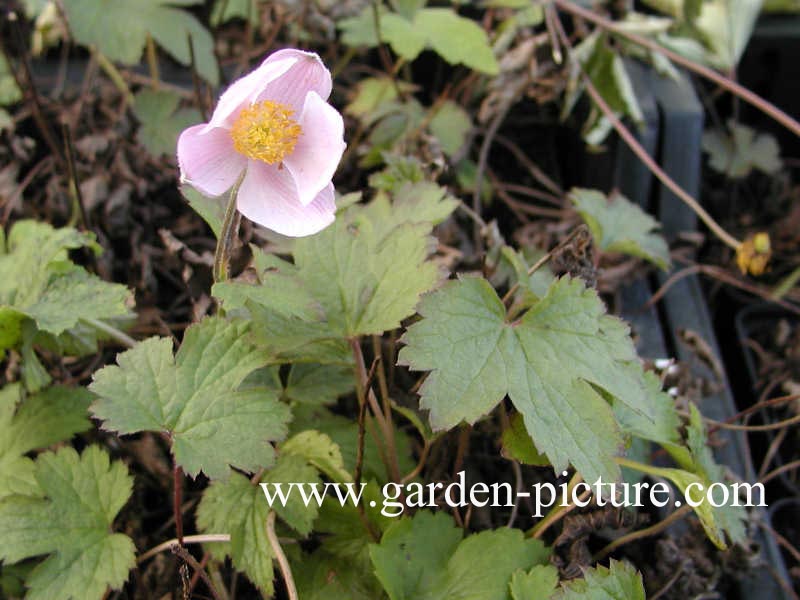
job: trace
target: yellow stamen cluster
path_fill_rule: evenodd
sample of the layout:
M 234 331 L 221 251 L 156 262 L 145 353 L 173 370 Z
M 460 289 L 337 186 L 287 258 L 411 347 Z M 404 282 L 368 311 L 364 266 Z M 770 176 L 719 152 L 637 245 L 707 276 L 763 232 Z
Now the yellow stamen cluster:
M 762 232 L 750 236 L 738 246 L 736 253 L 736 261 L 743 275 L 749 273 L 756 276 L 762 275 L 767 269 L 771 255 L 771 246 L 769 234 Z
M 286 156 L 292 152 L 302 131 L 301 127 L 292 117 L 294 111 L 290 106 L 270 101 L 262 101 L 243 109 L 234 123 L 230 131 L 235 150 L 240 153 L 252 159 L 262 161 L 268 164 L 280 163 Z

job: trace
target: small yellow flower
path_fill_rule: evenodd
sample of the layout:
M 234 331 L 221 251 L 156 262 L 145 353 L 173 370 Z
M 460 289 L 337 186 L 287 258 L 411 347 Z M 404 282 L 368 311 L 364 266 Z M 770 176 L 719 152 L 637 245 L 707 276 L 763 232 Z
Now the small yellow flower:
M 771 255 L 771 245 L 769 235 L 763 231 L 750 236 L 737 247 L 736 260 L 737 264 L 743 274 L 751 273 L 751 275 L 758 276 L 762 274 L 766 271 Z

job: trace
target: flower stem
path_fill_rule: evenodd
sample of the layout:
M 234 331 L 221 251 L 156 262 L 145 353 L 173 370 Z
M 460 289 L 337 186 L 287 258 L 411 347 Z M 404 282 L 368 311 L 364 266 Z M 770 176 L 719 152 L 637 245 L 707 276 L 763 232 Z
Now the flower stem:
M 547 515 L 532 528 L 526 534 L 534 539 L 539 539 L 547 529 L 577 507 L 577 505 L 571 502 L 565 505 L 557 505 L 550 510 Z M 568 498 L 572 498 L 572 491 L 583 479 L 580 474 L 576 472 L 570 480 L 567 487 Z M 578 499 L 582 501 L 588 497 L 589 493 L 585 492 Z
M 224 543 L 230 543 L 230 534 L 203 534 L 197 535 L 184 536 L 183 541 L 184 545 L 191 544 L 206 544 L 215 542 Z M 178 544 L 177 538 L 173 538 L 158 545 L 145 552 L 137 558 L 136 563 L 140 564 L 152 557 L 164 551 L 169 549 L 174 545 Z
M 270 511 L 267 518 L 266 529 L 268 540 L 283 577 L 287 594 L 290 600 L 298 600 L 298 596 L 290 565 L 281 547 L 275 531 L 275 524 L 276 514 L 274 511 Z
M 603 559 L 614 550 L 630 542 L 655 535 L 667 529 L 670 525 L 686 516 L 692 510 L 691 506 L 687 504 L 679 508 L 664 519 L 649 527 L 631 532 L 620 537 L 611 542 L 591 558 L 593 562 L 599 561 Z
M 152 36 L 148 33 L 146 37 L 146 51 L 149 73 L 150 71 L 151 84 L 152 89 L 157 91 L 160 86 L 160 78 L 157 54 L 154 42 Z
M 136 345 L 137 341 L 118 329 L 101 320 L 88 318 L 84 320 L 96 329 L 101 331 L 126 348 L 132 348 Z
M 213 271 L 214 283 L 219 282 L 226 281 L 229 275 L 228 270 L 229 260 L 234 240 L 238 232 L 239 220 L 239 215 L 236 209 L 238 192 L 244 177 L 244 172 L 231 189 L 222 225 L 218 237 L 214 260 Z

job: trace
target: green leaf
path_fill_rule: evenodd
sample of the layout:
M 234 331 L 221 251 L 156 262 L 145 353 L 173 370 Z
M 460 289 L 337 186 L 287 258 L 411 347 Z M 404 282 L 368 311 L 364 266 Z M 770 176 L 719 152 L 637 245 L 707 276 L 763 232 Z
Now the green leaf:
M 411 20 L 416 12 L 427 4 L 427 0 L 391 0 L 391 3 L 394 10 L 402 16 Z
M 764 133 L 758 133 L 752 128 L 730 121 L 728 125 L 731 135 L 720 129 L 709 130 L 704 133 L 702 139 L 703 150 L 709 154 L 709 165 L 717 171 L 726 175 L 731 178 L 742 178 L 748 176 L 754 168 L 768 174 L 774 174 L 779 171 L 782 165 L 778 143 L 772 135 Z
M 369 546 L 373 540 L 371 532 L 378 536 L 393 523 L 394 519 L 381 515 L 381 505 L 383 498 L 379 486 L 372 480 L 363 488 L 361 505 L 364 511 L 363 518 L 353 503 L 347 503 L 343 506 L 334 501 L 324 502 L 315 525 L 315 531 L 321 535 L 322 541 L 320 547 L 311 555 L 302 554 L 291 561 L 300 597 L 304 600 L 314 599 L 323 600 L 372 600 L 385 597 L 380 583 L 373 574 L 373 568 L 369 556 Z
M 527 573 L 521 570 L 514 573 L 510 584 L 511 600 L 531 600 L 537 598 L 549 598 L 555 589 L 559 582 L 559 576 L 558 571 L 553 565 L 536 565 Z
M 212 27 L 216 27 L 236 18 L 240 18 L 251 23 L 254 26 L 258 26 L 260 20 L 258 7 L 255 0 L 216 0 L 213 7 L 210 19 L 210 23 Z
M 336 501 L 324 502 L 319 513 L 319 517 L 315 524 L 315 532 L 324 534 L 321 548 L 327 553 L 344 559 L 367 572 L 373 571 L 369 555 L 373 538 L 371 532 L 379 536 L 396 522 L 396 519 L 381 514 L 384 499 L 381 487 L 373 480 L 368 480 L 363 488 L 361 500 L 364 516 L 360 516 L 359 509 L 353 503 L 347 502 L 343 505 Z
M 499 66 L 495 58 L 486 33 L 475 21 L 457 14 L 449 8 L 426 8 L 417 12 L 414 18 L 414 26 L 426 35 L 428 42 L 437 53 L 450 64 L 461 64 L 489 75 L 499 74 Z
M 203 195 L 189 185 L 182 185 L 180 188 L 181 193 L 189 203 L 193 210 L 199 214 L 208 225 L 214 234 L 215 237 L 219 237 L 225 210 L 224 200 L 217 198 L 210 198 Z
M 7 130 L 12 133 L 14 126 L 14 122 L 10 114 L 4 109 L 0 107 L 0 132 Z
M 274 555 L 266 534 L 266 523 L 270 507 L 260 486 L 238 473 L 233 473 L 227 481 L 215 481 L 206 489 L 197 510 L 198 527 L 205 533 L 227 533 L 232 537 L 229 544 L 213 544 L 208 547 L 217 556 L 230 556 L 237 570 L 244 572 L 267 598 L 273 595 L 273 562 Z M 317 472 L 301 456 L 287 455 L 279 458 L 274 468 L 267 472 L 259 481 L 267 484 L 294 482 L 308 484 L 320 484 Z M 289 525 L 304 535 L 310 531 L 311 524 L 317 515 L 317 505 L 312 502 L 306 508 L 299 494 L 292 494 L 285 506 L 276 501 L 272 508 Z
M 294 247 L 295 266 L 284 263 L 263 276 L 261 287 L 237 283 L 214 286 L 213 293 L 236 305 L 244 296 L 255 324 L 257 339 L 276 361 L 302 361 L 323 363 L 350 362 L 351 353 L 345 339 L 358 336 L 376 334 L 399 327 L 402 320 L 412 315 L 421 295 L 440 280 L 440 269 L 428 258 L 434 248 L 430 235 L 433 225 L 452 211 L 456 202 L 437 186 L 422 184 L 402 189 L 392 204 L 385 195 L 380 195 L 368 205 L 354 205 L 338 216 L 333 225 L 317 235 L 297 240 Z
M 686 443 L 691 454 L 692 462 L 682 461 L 679 454 L 672 452 L 672 456 L 685 468 L 690 469 L 701 478 L 706 489 L 714 482 L 726 482 L 725 469 L 715 461 L 713 454 L 707 443 L 707 437 L 700 412 L 694 404 L 690 404 L 690 418 L 686 428 Z M 748 538 L 745 526 L 747 515 L 743 507 L 731 505 L 734 499 L 730 498 L 729 504 L 716 507 L 708 505 L 713 513 L 713 525 L 710 520 L 704 522 L 707 532 L 718 528 L 726 532 L 733 543 L 742 543 Z M 715 504 L 722 504 L 723 499 L 719 494 L 720 490 L 715 488 L 711 493 Z
M 662 391 L 662 383 L 658 376 L 650 370 L 644 373 L 644 381 L 651 400 L 651 405 L 654 409 L 654 419 L 649 419 L 619 402 L 613 403 L 616 416 L 624 431 L 645 440 L 656 442 L 665 446 L 674 447 L 679 447 L 682 441 L 679 430 L 681 423 L 673 398 Z
M 101 599 L 109 586 L 115 590 L 121 587 L 135 563 L 135 548 L 129 536 L 111 533 L 114 518 L 131 495 L 133 481 L 122 462 L 111 463 L 108 454 L 96 446 L 89 446 L 80 457 L 71 447 L 63 448 L 55 453 L 46 453 L 37 458 L 35 473 L 42 497 L 11 496 L 0 501 L 0 561 L 13 562 L 44 554 L 51 555 L 34 568 L 25 583 L 29 589 L 26 599 L 37 600 Z
M 420 511 L 411 519 L 400 519 L 386 530 L 379 545 L 370 546 L 370 555 L 375 571 L 391 600 L 507 600 L 510 577 L 518 569 L 526 569 L 535 564 L 543 564 L 548 560 L 549 552 L 539 540 L 525 539 L 521 530 L 503 529 L 478 533 L 461 540 L 463 533 L 446 514 Z
M 384 211 L 380 202 L 376 201 L 364 208 L 355 207 L 337 219 L 334 224 L 319 235 L 299 239 L 294 254 L 301 276 L 324 308 L 328 324 L 338 337 L 378 334 L 399 327 L 400 321 L 412 314 L 421 294 L 434 286 L 439 278 L 439 272 L 434 263 L 426 260 L 432 250 L 430 239 L 431 223 L 413 220 L 400 209 Z M 377 220 L 389 212 L 389 221 Z
M 445 154 L 452 156 L 462 149 L 467 140 L 467 136 L 473 126 L 469 115 L 463 108 L 454 102 L 448 100 L 443 103 L 431 120 L 429 125 L 431 132 L 439 141 Z
M 416 156 L 398 156 L 385 152 L 381 152 L 382 159 L 386 167 L 381 171 L 373 173 L 369 176 L 368 181 L 370 187 L 379 190 L 394 192 L 405 185 L 422 183 L 425 179 L 425 172 L 422 163 Z M 379 127 L 387 120 L 380 122 Z M 392 144 L 400 139 L 392 140 Z M 376 145 L 371 151 L 375 151 Z
M 345 469 L 352 474 L 355 468 L 358 442 L 358 425 L 354 420 L 335 414 L 324 408 L 311 405 L 295 405 L 293 409 L 293 419 L 289 435 L 295 435 L 309 429 L 325 434 L 334 442 L 341 452 Z M 378 444 L 371 431 L 365 435 L 363 470 L 365 480 L 371 478 L 384 482 L 387 476 L 380 454 Z M 407 435 L 401 429 L 395 429 L 395 442 L 399 468 L 402 473 L 409 472 L 416 464 L 411 458 L 411 444 Z
M 91 427 L 87 410 L 92 396 L 83 388 L 71 388 L 56 386 L 21 400 L 23 395 L 20 384 L 8 384 L 0 390 L 0 499 L 14 494 L 27 495 L 37 495 L 39 487 L 36 483 L 34 462 L 25 455 L 32 450 L 66 440 L 76 433 L 87 431 Z
M 531 301 L 537 300 L 544 296 L 555 279 L 553 273 L 547 264 L 540 265 L 530 276 L 527 271 L 544 256 L 544 252 L 532 249 L 524 252 L 520 252 L 507 245 L 503 245 L 499 248 L 500 254 L 495 272 L 491 279 L 492 284 L 496 287 L 506 284 L 509 288 L 517 283 L 519 287 L 515 295 L 515 300 L 529 305 Z
M 399 600 L 417 598 L 423 595 L 431 588 L 447 566 L 447 562 L 462 540 L 463 531 L 457 527 L 448 514 L 420 511 L 413 518 L 400 520 L 388 528 L 382 537 L 380 544 L 371 546 L 370 555 L 376 574 L 391 600 Z
M 303 554 L 293 562 L 292 567 L 299 598 L 303 600 L 372 600 L 383 597 L 382 588 L 371 572 L 369 568 L 363 569 L 349 561 L 318 549 L 311 555 Z
M 752 34 L 762 7 L 762 0 L 711 0 L 700 3 L 700 12 L 693 24 L 700 33 L 701 39 L 710 50 L 712 55 L 712 64 L 716 67 L 727 71 L 736 67 Z
M 549 466 L 550 463 L 546 456 L 540 453 L 533 442 L 525 427 L 523 415 L 520 413 L 516 413 L 511 417 L 509 427 L 502 432 L 502 452 L 504 456 L 518 461 L 524 464 L 538 466 Z
M 381 16 L 380 22 L 382 39 L 391 45 L 392 49 L 401 57 L 409 61 L 413 61 L 425 48 L 428 42 L 425 32 L 420 30 L 417 24 L 397 14 L 388 13 Z
M 352 477 L 345 467 L 339 446 L 326 434 L 313 430 L 306 430 L 294 436 L 281 445 L 281 453 L 300 456 L 335 482 L 347 483 L 352 481 Z
M 351 102 L 345 108 L 345 112 L 359 118 L 366 118 L 377 109 L 381 106 L 396 99 L 397 97 L 397 87 L 395 83 L 401 86 L 401 82 L 394 82 L 391 78 L 384 76 L 382 77 L 373 77 L 360 80 L 356 85 Z
M 485 31 L 473 20 L 459 15 L 450 8 L 422 8 L 415 11 L 412 19 L 409 11 L 404 15 L 381 10 L 379 16 L 382 41 L 390 44 L 395 53 L 411 62 L 428 46 L 450 64 L 461 64 L 489 75 L 496 75 L 500 70 Z M 339 20 L 338 26 L 342 33 L 342 40 L 346 45 L 375 47 L 378 43 L 372 7 L 367 6 L 357 16 Z
M 597 190 L 573 188 L 569 195 L 576 209 L 589 227 L 596 242 L 603 252 L 618 252 L 646 259 L 666 271 L 670 263 L 669 249 L 662 235 L 655 232 L 661 225 L 638 206 L 620 194 L 614 194 L 609 198 Z
M 352 368 L 336 366 L 311 364 L 297 364 L 292 366 L 288 376 L 284 396 L 294 402 L 319 405 L 333 404 L 339 397 L 354 391 L 354 377 Z
M 104 421 L 103 428 L 127 435 L 141 431 L 163 431 L 170 436 L 175 461 L 192 477 L 202 471 L 211 478 L 227 478 L 230 466 L 251 472 L 274 463 L 274 451 L 270 442 L 284 438 L 290 414 L 287 406 L 279 402 L 275 394 L 262 391 L 238 390 L 240 384 L 249 373 L 266 362 L 263 353 L 255 349 L 246 339 L 248 323 L 228 322 L 220 318 L 208 318 L 188 328 L 178 353 L 173 357 L 171 339 L 154 337 L 143 341 L 117 357 L 118 366 L 108 366 L 95 373 L 90 389 L 99 397 L 92 406 L 94 416 Z
M 56 229 L 47 224 L 24 219 L 16 223 L 11 230 L 6 243 L 0 249 L 0 354 L 4 350 L 22 345 L 25 363 L 35 360 L 32 347 L 37 331 L 57 336 L 83 325 L 82 336 L 89 343 L 95 342 L 97 334 L 85 328 L 86 322 L 98 319 L 111 319 L 129 315 L 129 306 L 132 302 L 131 294 L 125 286 L 106 282 L 84 270 L 70 261 L 67 254 L 68 250 L 84 247 L 100 251 L 92 235 L 80 233 L 71 227 Z M 36 365 L 24 363 L 23 368 L 38 370 Z
M 5 106 L 13 104 L 22 99 L 22 94 L 11 72 L 11 69 L 6 59 L 4 54 L 0 54 L 0 106 Z
M 596 388 L 603 390 L 633 410 L 652 420 L 654 410 L 626 324 L 607 314 L 595 291 L 584 287 L 582 281 L 565 277 L 553 282 L 547 294 L 515 322 L 507 323 L 505 306 L 486 280 L 468 276 L 459 281 L 451 281 L 422 300 L 418 311 L 425 318 L 409 327 L 402 340 L 407 344 L 400 352 L 398 362 L 416 370 L 432 371 L 420 390 L 422 407 L 430 409 L 430 420 L 434 429 L 452 428 L 462 421 L 473 422 L 490 411 L 507 394 L 524 419 L 525 425 L 539 451 L 545 453 L 557 472 L 566 469 L 570 461 L 587 481 L 616 481 L 621 474 L 614 460 L 623 446 L 620 429 L 611 407 Z
M 550 596 L 551 600 L 646 600 L 645 591 L 641 576 L 631 564 L 611 559 L 608 569 L 601 565 L 584 571 L 584 579 L 576 579 L 564 584 L 556 593 Z
M 643 122 L 643 115 L 631 82 L 619 53 L 608 44 L 606 35 L 597 30 L 582 41 L 570 55 L 570 74 L 567 86 L 567 91 L 562 110 L 562 118 L 566 118 L 572 111 L 585 88 L 583 73 L 587 75 L 598 92 L 618 117 L 629 117 L 637 124 Z M 584 127 L 583 134 L 588 144 L 600 145 L 612 128 L 610 122 L 597 107 L 594 107 Z
M 193 108 L 177 110 L 181 98 L 173 92 L 162 90 L 157 91 L 145 89 L 136 94 L 133 109 L 135 114 L 141 125 L 136 138 L 147 150 L 151 154 L 157 157 L 164 154 L 175 155 L 178 137 L 185 128 L 203 120 L 199 110 Z
M 242 388 L 267 388 L 280 394 L 283 400 L 293 404 L 302 404 L 314 406 L 331 405 L 341 396 L 354 391 L 354 377 L 352 367 L 347 366 L 299 363 L 291 366 L 286 381 L 285 388 L 281 380 L 278 369 L 275 365 L 254 371 L 242 384 Z
M 200 4 L 200 0 L 139 0 L 135 2 L 121 2 L 114 0 L 65 0 L 64 5 L 71 32 L 78 43 L 88 46 L 95 46 L 108 58 L 126 65 L 139 64 L 148 34 L 178 62 L 186 66 L 190 65 L 190 52 L 188 38 L 192 38 L 198 73 L 214 87 L 219 83 L 218 68 L 213 50 L 213 39 L 207 29 L 188 12 L 174 7 Z
M 348 46 L 355 47 L 363 46 L 370 47 L 375 47 L 380 43 L 375 28 L 374 15 L 372 6 L 365 6 L 357 15 L 340 19 L 337 22 L 337 27 L 341 33 L 341 38 L 343 43 Z M 380 7 L 379 14 L 384 14 L 386 10 Z

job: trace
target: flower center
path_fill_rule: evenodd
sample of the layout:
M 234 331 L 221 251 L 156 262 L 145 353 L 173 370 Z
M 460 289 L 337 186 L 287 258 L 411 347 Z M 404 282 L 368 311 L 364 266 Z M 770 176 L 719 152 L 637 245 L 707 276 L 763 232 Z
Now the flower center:
M 292 152 L 302 131 L 301 127 L 292 117 L 294 109 L 287 105 L 266 100 L 252 105 L 242 110 L 231 129 L 231 135 L 235 150 L 251 159 L 263 161 L 268 164 L 280 163 L 286 156 Z

